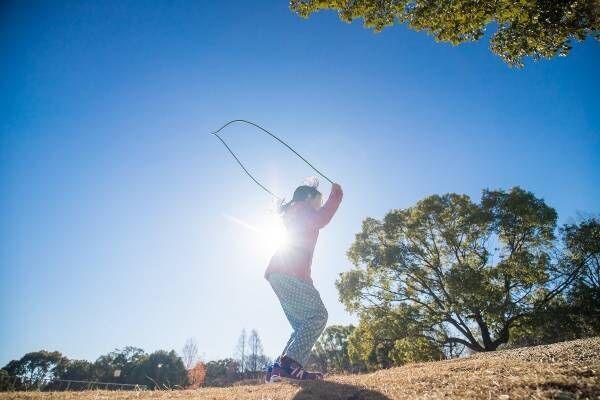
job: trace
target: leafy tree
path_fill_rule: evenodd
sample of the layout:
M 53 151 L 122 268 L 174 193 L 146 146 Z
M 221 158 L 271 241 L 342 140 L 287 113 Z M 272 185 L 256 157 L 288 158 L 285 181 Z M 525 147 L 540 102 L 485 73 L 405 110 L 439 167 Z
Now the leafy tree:
M 570 307 L 565 311 L 576 317 L 576 323 L 569 325 L 575 331 L 575 337 L 583 337 L 600 335 L 600 289 L 597 287 L 590 287 L 582 284 L 579 280 L 575 285 L 573 289 L 569 294 L 568 299 Z
M 523 66 L 523 59 L 528 56 L 535 60 L 552 58 L 558 55 L 564 56 L 570 52 L 573 40 L 582 41 L 589 35 L 600 41 L 600 0 L 525 0 L 521 1 L 507 0 L 485 1 L 455 0 L 365 0 L 357 1 L 335 0 L 291 0 L 290 8 L 300 16 L 307 17 L 320 10 L 336 10 L 343 21 L 350 22 L 356 19 L 363 19 L 365 26 L 378 32 L 395 23 L 405 24 L 417 31 L 424 31 L 433 36 L 436 41 L 448 42 L 456 45 L 464 42 L 481 40 L 488 26 L 491 25 L 496 29 L 491 36 L 490 49 L 511 66 Z
M 341 325 L 333 325 L 326 328 L 316 343 L 307 364 L 308 369 L 316 369 L 320 371 L 335 372 L 357 372 L 361 370 L 361 363 L 352 363 L 348 354 L 348 350 L 349 338 L 355 329 L 352 325 L 345 326 Z
M 438 345 L 423 338 L 422 333 L 419 329 L 419 324 L 415 322 L 418 315 L 416 307 L 405 304 L 400 304 L 390 309 L 380 308 L 374 308 L 367 313 L 362 314 L 358 326 L 349 337 L 348 344 L 348 354 L 351 362 L 355 365 L 359 365 L 364 369 L 373 370 L 403 365 L 408 362 L 429 361 L 445 358 Z
M 573 285 L 558 296 L 543 309 L 539 312 L 528 316 L 518 323 L 511 333 L 511 343 L 518 345 L 527 345 L 549 343 L 596 335 L 600 334 L 600 221 L 596 218 L 590 218 L 578 224 L 565 225 L 561 230 L 565 250 L 562 262 L 575 273 L 573 277 Z
M 20 360 L 12 360 L 3 368 L 10 376 L 14 376 L 22 378 L 30 384 L 36 386 L 40 386 L 47 380 L 53 379 L 61 369 L 66 360 L 59 351 L 49 352 L 41 349 L 40 351 L 27 353 Z
M 581 336 L 579 330 L 579 315 L 573 313 L 574 307 L 567 303 L 566 298 L 562 295 L 554 298 L 547 306 L 535 313 L 532 313 L 517 321 L 511 329 L 511 336 L 508 345 L 512 347 L 518 347 L 544 344 L 576 339 Z
M 95 361 L 93 370 L 95 379 L 102 382 L 126 383 L 141 384 L 145 384 L 148 382 L 142 382 L 132 376 L 133 371 L 146 356 L 144 350 L 132 346 L 128 346 L 122 349 L 118 349 L 105 355 L 101 356 Z
M 391 210 L 382 221 L 367 217 L 348 254 L 356 267 L 341 275 L 336 284 L 341 300 L 349 311 L 358 312 L 362 319 L 378 327 L 376 331 L 366 329 L 381 339 L 369 353 L 376 360 L 378 350 L 387 357 L 380 357 L 382 367 L 394 362 L 390 355 L 398 340 L 419 337 L 426 339 L 434 346 L 463 345 L 474 351 L 491 351 L 509 340 L 511 328 L 520 320 L 543 309 L 569 286 L 582 269 L 581 263 L 565 263 L 553 256 L 557 213 L 533 194 L 517 187 L 508 191 L 484 190 L 480 204 L 474 204 L 467 195 L 450 194 L 430 196 L 420 201 L 412 208 Z
M 11 376 L 8 371 L 4 369 L 0 369 L 0 392 L 9 391 L 24 390 L 22 384 L 21 379 L 17 377 Z
M 187 386 L 187 372 L 182 360 L 175 351 L 168 351 L 160 350 L 148 355 L 144 355 L 136 364 L 132 373 L 129 383 L 144 384 L 148 384 L 156 389 L 175 388 L 179 388 Z
M 134 347 L 126 347 L 122 349 L 118 349 L 100 357 L 93 363 L 83 360 L 69 360 L 58 352 L 40 351 L 26 354 L 19 360 L 14 360 L 10 362 L 1 370 L 3 375 L 17 378 L 11 378 L 10 383 L 14 382 L 17 387 L 21 387 L 25 384 L 53 390 L 60 390 L 64 387 L 53 381 L 54 379 L 92 381 L 147 385 L 151 387 L 184 387 L 187 383 L 187 374 L 181 358 L 173 351 L 158 351 L 148 355 L 141 349 Z
M 566 249 L 567 265 L 575 265 L 581 273 L 576 276 L 580 285 L 595 290 L 600 290 L 600 219 L 596 218 L 589 218 L 578 224 L 565 225 L 562 229 L 563 239 Z
M 66 360 L 61 367 L 57 374 L 57 378 L 67 380 L 75 380 L 88 381 L 93 379 L 94 375 L 94 364 L 88 361 L 84 360 Z
M 239 373 L 240 369 L 239 361 L 229 358 L 227 359 L 218 360 L 206 362 L 206 377 L 205 382 L 206 386 L 216 386 L 220 387 L 229 385 L 241 378 Z
M 402 365 L 408 363 L 427 361 L 433 361 L 443 359 L 444 355 L 437 346 L 424 338 L 419 336 L 415 337 L 406 337 L 395 342 L 394 347 L 389 354 L 395 365 Z
M 187 385 L 187 374 L 182 359 L 173 351 L 168 352 L 161 350 L 148 355 L 140 348 L 129 346 L 122 349 L 118 349 L 98 358 L 93 366 L 93 381 L 146 385 L 152 388 L 181 387 Z

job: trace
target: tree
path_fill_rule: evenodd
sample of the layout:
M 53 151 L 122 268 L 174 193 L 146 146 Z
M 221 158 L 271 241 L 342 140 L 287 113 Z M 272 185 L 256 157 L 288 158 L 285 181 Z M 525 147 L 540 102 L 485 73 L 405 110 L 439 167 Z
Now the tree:
M 193 338 L 189 338 L 186 342 L 182 349 L 182 359 L 185 366 L 188 370 L 195 366 L 198 360 L 198 346 L 196 342 Z
M 182 359 L 173 350 L 169 352 L 160 350 L 143 357 L 136 365 L 131 375 L 132 378 L 130 383 L 144 384 L 148 384 L 156 389 L 175 388 L 181 388 L 187 386 L 188 382 L 187 379 L 188 375 Z
M 8 371 L 4 369 L 0 369 L 0 392 L 11 391 L 18 391 L 25 390 L 21 378 L 10 375 Z
M 66 360 L 59 351 L 49 352 L 41 349 L 40 351 L 27 353 L 20 360 L 13 360 L 6 365 L 3 369 L 11 376 L 22 378 L 30 384 L 36 386 L 40 386 L 46 381 L 55 378 Z
M 127 346 L 122 349 L 117 349 L 105 355 L 100 356 L 94 363 L 94 379 L 103 382 L 142 384 L 147 384 L 132 374 L 134 370 L 147 356 L 143 349 L 131 346 Z
M 94 371 L 94 364 L 88 361 L 84 360 L 67 360 L 63 366 L 57 374 L 57 378 L 65 380 L 79 380 L 83 381 L 88 380 L 88 381 L 93 379 Z
M 204 385 L 207 371 L 206 365 L 200 361 L 195 364 L 193 368 L 188 369 L 188 380 L 189 388 L 198 388 Z
M 406 305 L 399 305 L 393 309 L 375 308 L 369 312 L 361 315 L 359 323 L 348 338 L 348 354 L 351 364 L 359 366 L 360 370 L 366 369 L 373 370 L 403 365 L 408 362 L 428 361 L 437 360 L 445 357 L 441 350 L 439 345 L 423 338 L 422 333 L 417 329 L 417 325 L 413 321 L 416 316 L 415 308 Z
M 264 362 L 268 360 L 268 359 L 264 357 L 262 344 L 257 332 L 254 328 L 250 334 L 248 338 L 247 370 L 251 373 L 253 377 L 256 377 L 259 372 L 263 369 L 265 365 Z
M 42 351 L 25 354 L 20 360 L 12 360 L 0 371 L 5 380 L 9 376 L 11 381 L 5 385 L 0 381 L 0 388 L 7 385 L 21 388 L 33 386 L 50 390 L 62 390 L 63 388 L 55 379 L 86 381 L 95 381 L 145 385 L 162 388 L 169 387 L 183 387 L 187 385 L 187 372 L 180 357 L 173 351 L 158 351 L 148 355 L 141 349 L 129 346 L 101 356 L 93 363 L 83 360 L 70 360 L 57 351 L 53 352 Z
M 529 316 L 520 321 L 512 332 L 511 344 L 520 345 L 544 344 L 600 334 L 600 220 L 596 218 L 589 218 L 577 224 L 567 224 L 561 228 L 562 240 L 564 249 L 563 262 L 568 269 L 574 272 L 572 276 L 573 285 L 551 301 L 544 309 L 537 313 Z
M 348 352 L 349 339 L 356 327 L 350 325 L 346 326 L 340 325 L 333 325 L 326 328 L 316 343 L 307 364 L 308 369 L 316 369 L 320 371 L 335 372 L 357 372 L 363 369 L 359 362 L 353 363 L 350 359 Z
M 93 363 L 93 380 L 104 382 L 110 382 L 132 384 L 146 385 L 152 388 L 164 388 L 183 387 L 187 385 L 187 372 L 181 358 L 173 351 L 168 352 L 163 350 L 157 351 L 151 354 L 147 354 L 140 348 L 129 346 L 122 349 L 118 349 L 100 357 Z
M 600 219 L 596 218 L 589 218 L 578 224 L 567 224 L 562 229 L 563 240 L 566 248 L 567 265 L 575 265 L 581 273 L 575 276 L 579 280 L 579 284 L 594 290 L 600 290 Z
M 206 364 L 206 377 L 205 382 L 206 386 L 215 386 L 220 387 L 229 385 L 241 378 L 239 373 L 240 369 L 239 360 L 229 359 L 210 361 Z
M 368 0 L 356 1 L 334 0 L 292 0 L 289 7 L 300 16 L 307 17 L 320 10 L 337 10 L 341 20 L 348 22 L 363 18 L 365 26 L 378 32 L 396 23 L 405 24 L 417 31 L 424 31 L 433 36 L 436 41 L 448 42 L 457 45 L 464 42 L 481 40 L 488 26 L 492 25 L 495 29 L 490 42 L 491 51 L 502 58 L 509 65 L 522 67 L 524 57 L 530 57 L 535 60 L 552 58 L 558 55 L 565 56 L 570 52 L 573 40 L 582 41 L 589 35 L 600 41 L 600 0 L 532 0 L 516 1 L 512 0 L 480 1 L 458 0 L 453 1 L 439 0 Z
M 341 299 L 347 309 L 375 322 L 389 321 L 389 335 L 383 344 L 387 355 L 400 339 L 422 337 L 434 346 L 463 345 L 474 351 L 491 351 L 509 340 L 511 328 L 521 319 L 540 311 L 568 287 L 581 270 L 581 264 L 566 263 L 553 254 L 557 213 L 541 199 L 517 187 L 507 191 L 483 191 L 481 204 L 474 204 L 467 195 L 450 194 L 430 196 L 420 201 L 412 208 L 391 210 L 382 221 L 367 217 L 348 254 L 355 267 L 340 276 L 336 284 Z
M 247 367 L 247 361 L 248 353 L 247 355 L 248 339 L 245 328 L 243 329 L 238 340 L 236 348 L 236 355 L 238 358 L 238 363 L 242 377 L 244 378 Z

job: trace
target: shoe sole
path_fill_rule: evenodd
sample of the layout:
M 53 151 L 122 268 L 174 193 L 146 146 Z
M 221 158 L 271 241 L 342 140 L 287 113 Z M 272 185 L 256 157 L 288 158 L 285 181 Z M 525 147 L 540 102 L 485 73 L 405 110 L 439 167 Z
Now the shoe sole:
M 301 380 L 303 379 L 297 379 L 286 377 L 282 377 L 278 375 L 272 375 L 269 381 L 265 381 L 265 383 L 270 384 L 283 382 L 290 383 L 295 383 L 311 381 L 319 381 L 324 379 L 313 379 L 311 380 L 307 379 Z M 328 375 L 324 375 L 323 378 L 324 378 Z

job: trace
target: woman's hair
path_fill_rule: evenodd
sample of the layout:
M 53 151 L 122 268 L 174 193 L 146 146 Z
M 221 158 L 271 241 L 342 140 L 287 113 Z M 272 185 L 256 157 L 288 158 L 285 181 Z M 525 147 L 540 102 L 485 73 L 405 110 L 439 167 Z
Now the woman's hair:
M 303 201 L 309 198 L 314 198 L 321 195 L 321 191 L 320 193 L 314 186 L 303 185 L 296 188 L 294 192 L 292 200 L 286 203 L 284 201 L 279 207 L 279 213 L 285 213 L 289 207 L 294 203 Z

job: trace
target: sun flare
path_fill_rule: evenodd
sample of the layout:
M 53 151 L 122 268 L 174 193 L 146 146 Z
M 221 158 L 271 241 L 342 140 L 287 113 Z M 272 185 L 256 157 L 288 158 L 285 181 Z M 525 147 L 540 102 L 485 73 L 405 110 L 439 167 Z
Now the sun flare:
M 261 231 L 261 236 L 260 240 L 266 249 L 272 252 L 285 248 L 289 245 L 289 239 L 287 230 L 279 217 L 273 217 L 269 222 Z
M 276 216 L 271 216 L 260 224 L 253 225 L 245 221 L 233 216 L 225 214 L 225 217 L 232 222 L 250 232 L 254 238 L 253 247 L 262 252 L 267 252 L 271 254 L 278 250 L 286 248 L 290 244 L 289 235 L 280 217 Z

